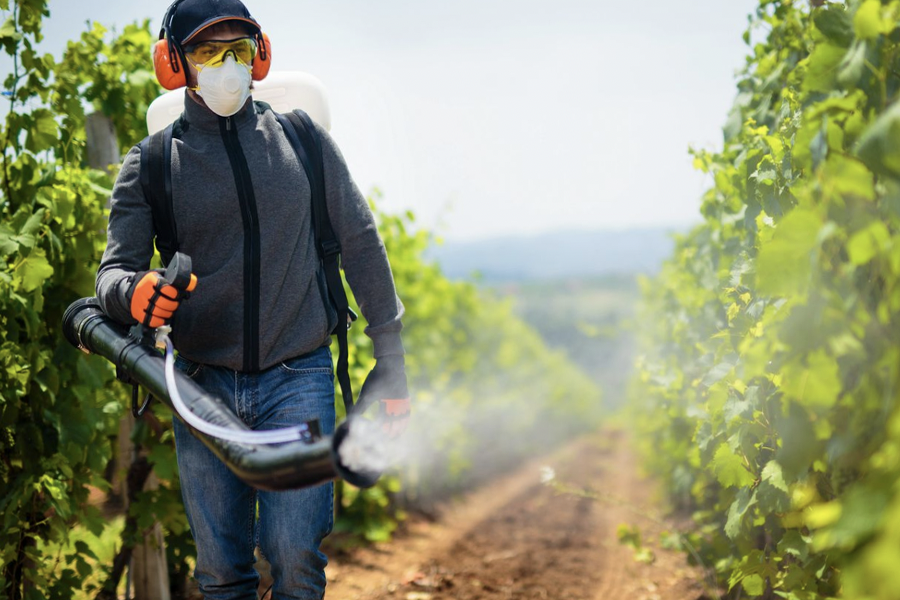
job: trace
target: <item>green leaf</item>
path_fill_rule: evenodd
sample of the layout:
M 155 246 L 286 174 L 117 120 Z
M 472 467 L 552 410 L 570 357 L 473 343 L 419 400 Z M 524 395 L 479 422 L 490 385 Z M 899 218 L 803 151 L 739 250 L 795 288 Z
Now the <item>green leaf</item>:
M 22 39 L 22 35 L 18 32 L 16 30 L 14 18 L 10 15 L 0 28 L 0 39 L 4 44 L 8 41 L 14 42 Z
M 853 19 L 853 23 L 854 31 L 859 38 L 866 39 L 873 39 L 882 34 L 889 33 L 893 27 L 891 23 L 882 18 L 882 5 L 881 0 L 865 0 L 859 7 Z
M 794 556 L 802 561 L 807 560 L 809 554 L 811 538 L 802 534 L 799 530 L 792 529 L 785 532 L 778 544 L 778 552 L 782 554 Z
M 176 461 L 174 449 L 167 445 L 163 444 L 158 444 L 153 446 L 148 454 L 148 459 L 154 465 L 154 470 L 160 479 L 170 481 L 174 479 L 176 470 Z
M 82 540 L 75 541 L 75 548 L 77 552 L 81 555 L 89 557 L 95 560 L 99 560 L 96 555 L 87 543 Z
M 873 174 L 860 161 L 835 154 L 828 156 L 825 168 L 831 183 L 836 191 L 846 196 L 854 196 L 873 201 L 875 195 Z
M 812 462 L 821 455 L 823 443 L 817 438 L 809 416 L 803 408 L 792 401 L 788 407 L 788 415 L 777 419 L 775 425 L 780 443 L 780 447 L 776 453 L 776 459 L 782 467 L 785 480 L 793 482 L 804 477 L 812 466 Z
M 722 443 L 716 451 L 710 465 L 719 483 L 724 487 L 740 487 L 747 486 L 753 483 L 753 477 L 744 467 L 743 459 L 732 451 L 727 443 Z
M 628 546 L 634 549 L 638 549 L 642 547 L 641 533 L 639 527 L 630 525 L 626 523 L 621 523 L 617 526 L 616 535 L 617 539 L 620 544 Z
M 764 468 L 761 474 L 761 481 L 756 493 L 760 511 L 766 514 L 775 513 L 783 513 L 790 509 L 791 502 L 788 487 L 784 479 L 782 467 L 774 460 L 770 460 Z
M 724 361 L 719 363 L 710 369 L 705 376 L 702 382 L 704 386 L 709 387 L 725 378 L 734 368 L 734 364 L 730 362 Z
M 22 235 L 18 235 L 12 238 L 13 241 L 17 243 L 21 247 L 27 249 L 34 248 L 37 242 L 37 238 L 33 235 L 29 234 Z
M 850 260 L 854 265 L 865 265 L 881 252 L 888 250 L 891 245 L 891 235 L 883 221 L 874 221 L 865 228 L 852 235 L 848 241 L 847 248 Z
M 900 178 L 900 102 L 895 102 L 892 106 L 874 121 L 862 135 L 856 150 L 856 155 L 871 169 L 877 173 Z
M 23 291 L 30 292 L 42 286 L 45 281 L 53 275 L 54 269 L 49 263 L 46 257 L 44 250 L 40 248 L 34 248 L 28 256 L 19 264 L 17 273 L 21 281 Z
M 777 224 L 772 240 L 761 248 L 757 261 L 757 287 L 760 292 L 773 295 L 787 295 L 801 292 L 806 289 L 811 271 L 812 251 L 818 247 L 818 235 L 822 225 L 822 219 L 810 210 L 795 209 Z
M 655 560 L 655 555 L 651 549 L 646 547 L 634 550 L 634 560 L 641 563 L 646 564 L 652 564 Z
M 837 361 L 823 349 L 808 354 L 805 367 L 797 362 L 786 365 L 783 372 L 782 390 L 790 396 L 802 402 L 806 406 L 826 408 L 833 406 L 842 388 Z
M 807 59 L 807 71 L 802 83 L 803 91 L 829 92 L 833 90 L 837 75 L 838 68 L 846 53 L 846 48 L 828 43 L 819 43 Z
M 753 406 L 751 402 L 741 399 L 739 396 L 731 395 L 723 407 L 723 416 L 726 422 L 730 422 L 739 417 L 749 418 L 752 417 L 753 410 Z
M 745 487 L 740 489 L 728 510 L 726 523 L 724 529 L 726 536 L 730 539 L 735 540 L 740 533 L 742 521 L 749 508 L 755 504 L 757 500 L 755 492 L 751 492 L 750 488 Z
M 78 556 L 75 563 L 77 572 L 79 576 L 83 579 L 85 579 L 92 574 L 92 569 L 90 565 L 82 558 Z
M 19 244 L 15 241 L 13 232 L 7 228 L 4 224 L 0 223 L 0 257 L 8 255 L 18 250 Z
M 817 168 L 827 157 L 829 148 L 827 138 L 827 123 L 823 123 L 822 127 L 816 130 L 814 135 L 810 141 L 808 146 L 809 154 L 813 168 Z M 798 156 L 804 148 L 798 148 Z M 801 132 L 806 131 L 805 127 Z
M 866 55 L 868 47 L 866 42 L 862 40 L 857 40 L 849 50 L 842 60 L 838 68 L 837 79 L 838 84 L 846 88 L 856 85 L 865 72 L 865 67 Z
M 32 123 L 28 131 L 28 136 L 26 142 L 26 148 L 31 151 L 36 153 L 50 148 L 56 143 L 58 134 L 58 126 L 53 115 L 49 110 L 43 109 L 37 109 L 32 114 Z
M 781 466 L 775 460 L 770 460 L 764 468 L 761 474 L 762 481 L 767 483 L 773 487 L 786 493 L 788 492 L 788 487 L 784 480 Z
M 38 231 L 42 224 L 46 211 L 46 210 L 42 208 L 34 212 L 28 219 L 20 231 L 20 234 L 33 234 Z
M 789 312 L 778 331 L 778 338 L 792 348 L 795 352 L 802 353 L 811 352 L 820 348 L 827 340 L 828 329 L 823 326 L 823 319 L 824 303 L 820 295 L 815 294 L 810 296 L 805 304 L 795 304 L 789 308 Z
M 853 40 L 853 25 L 849 14 L 842 5 L 831 4 L 822 9 L 814 11 L 813 16 L 813 21 L 816 27 L 828 40 L 837 44 L 843 47 L 849 47 Z
M 765 588 L 765 583 L 762 577 L 757 574 L 752 574 L 742 579 L 741 583 L 744 590 L 751 598 L 762 596 Z

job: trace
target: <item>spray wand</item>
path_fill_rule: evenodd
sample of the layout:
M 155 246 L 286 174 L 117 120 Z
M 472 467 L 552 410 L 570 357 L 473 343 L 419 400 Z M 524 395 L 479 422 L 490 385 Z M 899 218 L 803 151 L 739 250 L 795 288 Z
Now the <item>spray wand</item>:
M 191 428 L 192 432 L 241 479 L 257 488 L 270 490 L 293 489 L 315 485 L 339 477 L 358 487 L 370 487 L 378 480 L 381 472 L 348 467 L 341 458 L 340 445 L 351 439 L 349 421 L 341 422 L 333 436 L 321 436 L 316 420 L 281 430 L 252 431 L 218 398 L 211 396 L 186 375 L 174 368 L 174 351 L 168 326 L 155 331 L 138 324 L 129 329 L 106 316 L 96 298 L 84 298 L 71 303 L 63 318 L 63 330 L 68 341 L 88 354 L 99 354 L 116 365 L 118 375 L 139 384 L 167 405 Z M 188 256 L 177 253 L 162 276 L 165 282 L 184 290 L 190 280 L 191 264 Z M 156 348 L 157 343 L 166 350 L 163 357 Z

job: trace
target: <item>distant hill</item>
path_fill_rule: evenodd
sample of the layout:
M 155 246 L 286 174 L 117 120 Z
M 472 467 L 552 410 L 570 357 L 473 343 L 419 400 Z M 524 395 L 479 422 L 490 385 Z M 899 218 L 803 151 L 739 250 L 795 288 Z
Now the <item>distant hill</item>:
M 529 236 L 502 237 L 466 242 L 447 242 L 429 249 L 429 255 L 440 263 L 445 274 L 452 279 L 468 278 L 477 272 L 485 282 L 522 281 L 545 279 L 604 276 L 613 274 L 654 273 L 660 268 L 662 261 L 670 255 L 674 246 L 673 234 L 683 231 L 674 227 L 601 231 L 575 231 L 551 233 Z

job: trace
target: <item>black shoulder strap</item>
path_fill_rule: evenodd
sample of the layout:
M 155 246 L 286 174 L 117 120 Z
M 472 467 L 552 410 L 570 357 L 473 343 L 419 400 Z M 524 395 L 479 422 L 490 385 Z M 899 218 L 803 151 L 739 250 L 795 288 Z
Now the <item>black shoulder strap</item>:
M 295 134 L 296 138 L 291 140 L 295 150 L 300 149 L 306 154 L 306 161 L 310 167 L 304 165 L 310 178 L 313 194 L 313 216 L 317 251 L 323 260 L 331 256 L 340 256 L 341 246 L 333 229 L 328 213 L 326 201 L 323 158 L 320 139 L 310 118 L 305 112 L 297 110 L 285 115 L 279 115 L 279 119 L 285 124 L 282 119 L 286 119 L 292 127 L 286 129 L 289 138 L 293 138 L 291 131 Z
M 320 139 L 309 116 L 304 111 L 296 110 L 286 115 L 275 113 L 309 179 L 312 193 L 312 211 L 316 249 L 322 264 L 331 302 L 336 310 L 338 319 L 333 334 L 338 338 L 339 352 L 336 372 L 347 415 L 351 414 L 353 399 L 349 370 L 347 331 L 356 315 L 349 306 L 340 271 L 340 260 L 341 246 L 332 226 L 327 209 L 323 158 Z
M 151 208 L 156 238 L 156 246 L 162 258 L 162 264 L 168 264 L 178 249 L 177 234 L 172 195 L 171 150 L 173 137 L 180 137 L 182 128 L 180 117 L 176 122 L 140 141 L 141 157 L 141 167 L 140 180 L 144 195 Z

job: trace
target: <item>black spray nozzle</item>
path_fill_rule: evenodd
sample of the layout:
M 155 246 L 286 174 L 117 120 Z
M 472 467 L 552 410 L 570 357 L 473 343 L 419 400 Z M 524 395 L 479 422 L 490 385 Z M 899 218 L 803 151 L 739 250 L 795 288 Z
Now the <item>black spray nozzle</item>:
M 103 316 L 103 312 L 98 299 L 94 297 L 78 299 L 71 304 L 66 310 L 63 317 L 63 329 L 64 335 L 68 342 L 77 348 L 90 354 L 93 351 L 82 342 L 81 331 L 84 326 L 90 322 L 92 318 L 97 318 Z
M 368 488 L 373 486 L 383 473 L 379 470 L 362 468 L 351 469 L 346 466 L 344 461 L 341 456 L 341 448 L 349 438 L 355 422 L 355 418 L 349 418 L 339 424 L 334 433 L 332 446 L 333 448 L 335 468 L 341 478 L 355 486 L 361 488 Z

